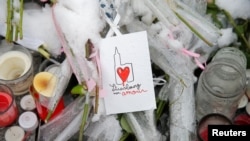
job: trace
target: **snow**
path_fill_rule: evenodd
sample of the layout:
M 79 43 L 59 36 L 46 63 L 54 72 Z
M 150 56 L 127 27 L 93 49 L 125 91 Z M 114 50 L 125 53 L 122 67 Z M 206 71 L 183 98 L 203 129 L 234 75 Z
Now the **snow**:
M 234 19 L 240 18 L 245 19 L 249 19 L 250 17 L 250 0 L 215 0 L 215 4 L 220 8 L 225 10 L 229 12 Z
M 221 29 L 222 36 L 218 39 L 218 46 L 220 47 L 224 47 L 230 45 L 232 43 L 236 42 L 237 40 L 237 36 L 232 30 L 234 29 L 230 28 L 225 28 L 227 29 Z
M 71 47 L 72 47 L 75 52 L 79 51 L 85 54 L 85 49 L 82 47 L 84 47 L 87 40 L 90 39 L 94 43 L 101 39 L 100 38 L 99 32 L 103 29 L 104 25 L 104 21 L 100 18 L 99 7 L 98 1 L 94 0 L 95 1 L 79 0 L 70 0 L 72 1 L 64 0 L 60 0 L 55 6 L 55 11 L 56 19 L 58 22 L 70 46 Z
M 164 17 L 170 23 L 167 26 L 159 16 L 148 6 L 142 0 L 106 0 L 114 3 L 121 17 L 119 24 L 122 32 L 134 32 L 143 30 L 147 30 L 152 60 L 155 64 L 159 63 L 160 69 L 164 64 L 165 72 L 171 75 L 170 77 L 184 76 L 187 81 L 193 82 L 193 75 L 187 78 L 186 74 L 191 74 L 195 64 L 190 56 L 182 56 L 180 49 L 184 48 L 195 53 L 200 53 L 199 61 L 202 63 L 206 62 L 211 52 L 217 47 L 222 48 L 236 43 L 238 39 L 233 29 L 225 23 L 222 29 L 215 29 L 210 20 L 205 21 L 204 9 L 196 9 L 198 16 L 185 13 L 187 11 L 178 11 L 193 25 L 200 25 L 195 27 L 197 31 L 203 32 L 203 34 L 207 39 L 211 37 L 212 41 L 216 40 L 216 46 L 210 47 L 194 34 L 179 20 L 175 22 L 177 19 L 173 13 L 168 13 L 170 17 Z M 61 29 L 68 44 L 72 51 L 78 55 L 78 59 L 85 57 L 85 44 L 89 38 L 97 48 L 99 42 L 102 38 L 100 34 L 104 29 L 106 23 L 100 12 L 98 0 L 59 0 L 53 8 L 49 5 L 42 7 L 33 3 L 26 3 L 23 18 L 23 32 L 25 36 L 37 39 L 44 42 L 48 51 L 54 56 L 59 55 L 62 47 L 54 22 L 56 20 L 59 24 L 59 28 Z M 228 11 L 234 19 L 241 18 L 246 19 L 250 19 L 250 0 L 215 0 L 217 6 L 221 9 Z M 100 108 L 98 113 L 93 116 L 92 121 L 93 127 L 88 129 L 89 137 L 96 138 L 92 132 L 95 128 L 104 127 L 97 130 L 100 136 L 108 129 L 116 128 L 120 129 L 119 124 L 114 117 L 104 117 L 105 111 L 102 100 L 100 100 Z M 6 22 L 6 0 L 0 0 L 0 34 Z M 87 66 L 92 72 L 90 77 L 98 79 L 96 68 L 91 62 L 87 62 Z M 188 5 L 195 7 L 201 4 L 200 7 L 204 7 L 204 0 L 195 0 L 200 2 L 198 3 L 193 2 Z M 172 9 L 165 9 L 164 5 L 160 5 L 161 7 L 157 7 L 159 11 L 163 8 L 163 12 Z M 106 138 L 116 138 L 111 135 L 107 134 Z M 190 125 L 188 120 L 181 125 Z M 192 0 L 178 0 L 187 3 Z M 52 9 L 55 13 L 55 19 L 52 16 Z M 191 7 L 188 12 L 193 12 Z M 157 17 L 159 21 L 153 21 Z M 186 93 L 193 93 L 193 91 L 187 92 Z M 121 135 L 119 130 L 117 134 Z M 217 36 L 220 32 L 221 36 Z M 82 64 L 79 65 L 86 67 Z M 186 118 L 186 120 L 191 118 Z

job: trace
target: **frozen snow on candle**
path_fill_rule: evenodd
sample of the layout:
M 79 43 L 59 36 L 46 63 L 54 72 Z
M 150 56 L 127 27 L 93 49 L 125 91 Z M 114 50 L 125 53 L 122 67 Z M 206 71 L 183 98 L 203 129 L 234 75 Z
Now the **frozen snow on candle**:
M 229 12 L 234 19 L 239 18 L 247 19 L 250 18 L 250 0 L 215 0 L 215 4 L 220 8 L 225 10 Z

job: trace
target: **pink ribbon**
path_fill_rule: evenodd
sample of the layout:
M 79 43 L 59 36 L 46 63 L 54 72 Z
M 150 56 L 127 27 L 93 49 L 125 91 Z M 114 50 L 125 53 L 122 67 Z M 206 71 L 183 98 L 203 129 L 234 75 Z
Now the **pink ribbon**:
M 181 48 L 181 51 L 185 54 L 189 56 L 194 57 L 195 62 L 197 66 L 203 70 L 205 69 L 205 67 L 198 59 L 200 56 L 200 54 L 196 53 L 190 51 L 185 48 Z M 172 32 L 171 32 L 167 34 L 168 38 L 171 40 L 175 40 L 173 34 L 172 36 Z
M 73 55 L 71 53 L 70 49 L 68 47 L 66 41 L 62 32 L 59 26 L 59 25 L 56 20 L 54 11 L 55 3 L 52 7 L 52 18 L 55 25 L 56 30 L 59 37 L 59 39 L 63 47 L 63 51 L 64 51 L 67 57 L 67 59 L 69 62 L 74 73 L 75 74 L 79 84 L 81 84 L 83 80 L 82 79 L 80 75 L 81 71 L 83 72 L 84 79 L 88 87 L 88 91 L 90 92 L 95 86 L 96 85 L 93 79 L 89 78 L 89 73 L 87 69 L 87 65 L 85 57 L 79 56 L 79 54 L 76 55 L 74 59 Z M 76 67 L 80 67 L 80 71 L 78 72 L 76 68 Z M 78 61 L 81 61 L 81 64 L 78 63 Z M 78 64 L 75 64 L 76 63 Z
M 185 48 L 182 48 L 181 51 L 185 54 L 189 56 L 194 57 L 195 62 L 197 66 L 203 70 L 205 69 L 205 67 L 198 59 L 200 56 L 200 54 L 196 53 L 190 51 Z
M 103 88 L 102 80 L 102 76 L 101 65 L 100 60 L 99 53 L 98 49 L 94 48 L 93 47 L 93 51 L 91 55 L 90 54 L 90 58 L 94 58 L 94 60 L 96 64 L 98 70 L 99 78 L 98 83 L 99 81 L 99 96 L 102 98 L 106 96 L 106 92 Z

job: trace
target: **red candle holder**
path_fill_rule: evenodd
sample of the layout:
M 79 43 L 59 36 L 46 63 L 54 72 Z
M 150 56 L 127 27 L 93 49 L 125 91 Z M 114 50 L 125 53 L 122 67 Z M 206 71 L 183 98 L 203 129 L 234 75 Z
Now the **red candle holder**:
M 231 125 L 232 123 L 232 121 L 225 116 L 221 114 L 216 113 L 212 113 L 207 115 L 202 118 L 201 119 L 198 125 L 197 130 L 198 137 L 199 141 L 208 141 L 208 125 Z
M 34 97 L 36 105 L 37 112 L 40 119 L 44 121 L 45 121 L 46 118 L 48 114 L 48 108 L 41 104 L 39 100 L 40 95 L 34 88 L 32 84 L 29 89 L 30 94 Z M 65 107 L 64 103 L 63 98 L 61 98 L 58 104 L 57 105 L 57 106 L 52 114 L 50 119 L 48 120 L 51 120 L 61 113 Z
M 12 91 L 8 86 L 1 84 L 0 85 L 0 127 L 6 127 L 12 124 L 17 119 L 18 115 L 18 111 L 15 100 L 14 95 Z
M 233 124 L 236 125 L 250 125 L 250 115 L 249 115 L 246 113 L 242 113 L 238 115 L 234 118 Z

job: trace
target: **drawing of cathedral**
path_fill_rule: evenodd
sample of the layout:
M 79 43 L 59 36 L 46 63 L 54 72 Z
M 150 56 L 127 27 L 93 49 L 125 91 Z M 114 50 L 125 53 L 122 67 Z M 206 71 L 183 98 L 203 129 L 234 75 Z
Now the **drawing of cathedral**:
M 115 49 L 114 60 L 114 64 L 115 76 L 115 80 L 117 85 L 124 85 L 124 83 L 126 83 L 133 82 L 134 80 L 133 67 L 132 63 L 122 63 L 120 53 L 118 51 L 117 46 Z

